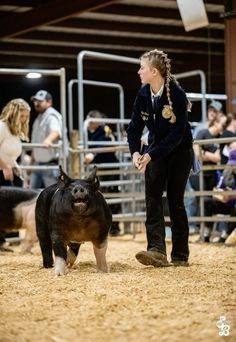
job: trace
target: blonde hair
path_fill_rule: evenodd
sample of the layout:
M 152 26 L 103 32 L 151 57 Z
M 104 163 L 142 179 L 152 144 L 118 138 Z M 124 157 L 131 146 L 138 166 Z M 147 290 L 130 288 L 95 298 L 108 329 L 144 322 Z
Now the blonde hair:
M 171 72 L 171 62 L 167 54 L 162 51 L 155 49 L 141 55 L 140 59 L 147 59 L 151 67 L 154 68 L 158 69 L 161 75 L 165 80 L 165 84 L 167 95 L 168 102 L 170 111 L 175 118 L 175 116 L 173 110 L 173 103 L 171 99 L 170 92 L 170 81 L 172 81 L 178 85 L 180 85 L 179 84 L 175 77 Z M 188 103 L 188 110 L 191 110 L 191 104 L 189 100 Z
M 30 107 L 28 103 L 24 100 L 20 98 L 16 98 L 8 102 L 3 109 L 1 113 L 0 118 L 2 121 L 6 122 L 11 133 L 16 136 L 25 141 L 29 141 L 28 132 L 29 134 L 29 117 L 31 108 Z M 25 110 L 29 113 L 28 114 L 27 120 L 23 123 L 19 123 L 19 117 L 21 113 L 24 109 Z
M 88 119 L 89 118 L 105 118 L 105 114 L 101 112 L 98 110 L 92 110 L 90 111 L 89 111 L 86 118 Z

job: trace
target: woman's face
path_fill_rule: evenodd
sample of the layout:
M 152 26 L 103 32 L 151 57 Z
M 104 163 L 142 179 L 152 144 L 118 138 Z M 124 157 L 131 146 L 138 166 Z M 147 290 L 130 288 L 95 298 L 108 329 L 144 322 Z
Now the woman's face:
M 18 119 L 18 124 L 23 124 L 28 120 L 29 114 L 28 110 L 24 109 L 20 110 L 20 113 Z
M 149 61 L 148 63 L 147 59 L 141 59 L 140 63 L 140 67 L 138 71 L 139 77 L 140 75 L 141 83 L 144 84 L 150 84 L 154 80 L 156 73 L 157 69 L 151 67 Z

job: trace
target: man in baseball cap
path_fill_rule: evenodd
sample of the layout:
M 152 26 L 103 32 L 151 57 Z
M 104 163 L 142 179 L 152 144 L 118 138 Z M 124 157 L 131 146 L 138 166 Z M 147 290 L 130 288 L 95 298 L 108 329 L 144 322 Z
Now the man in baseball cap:
M 209 110 L 211 108 L 217 112 L 221 112 L 222 110 L 222 103 L 218 101 L 214 100 L 212 100 L 208 107 Z
M 52 96 L 47 90 L 39 90 L 36 94 L 31 97 L 35 110 L 38 114 L 32 126 L 31 142 L 36 143 L 43 144 L 43 148 L 33 148 L 32 155 L 32 163 L 37 166 L 58 165 L 59 161 L 59 150 L 51 147 L 53 144 L 57 144 L 62 138 L 62 116 L 56 109 L 52 107 Z M 52 169 L 44 170 L 38 169 L 40 170 L 33 170 L 31 174 L 30 185 L 31 188 L 44 188 L 52 184 L 57 182 L 58 173 L 57 169 Z
M 37 100 L 38 101 L 44 101 L 44 100 L 48 101 L 52 100 L 52 96 L 48 91 L 44 90 L 39 90 L 36 94 L 31 97 L 31 101 Z
M 201 131 L 203 129 L 207 129 L 210 123 L 221 113 L 222 113 L 222 109 L 223 107 L 221 102 L 214 100 L 212 100 L 208 106 L 207 115 L 206 121 L 203 121 L 199 122 L 195 129 L 193 135 L 195 140 L 197 136 L 200 130 Z

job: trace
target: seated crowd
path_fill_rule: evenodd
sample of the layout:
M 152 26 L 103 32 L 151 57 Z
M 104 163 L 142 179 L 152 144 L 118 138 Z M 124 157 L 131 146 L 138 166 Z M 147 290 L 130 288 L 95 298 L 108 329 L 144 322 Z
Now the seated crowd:
M 208 166 L 227 165 L 223 170 L 208 169 L 203 171 L 203 190 L 207 191 L 218 190 L 230 190 L 234 191 L 236 188 L 236 139 L 227 143 L 218 143 L 217 138 L 232 138 L 236 137 L 236 113 L 230 113 L 226 116 L 222 111 L 222 104 L 218 101 L 212 101 L 208 107 L 207 122 L 201 123 L 196 127 L 193 134 L 195 140 L 201 140 L 214 139 L 212 143 L 201 144 L 194 144 L 194 151 L 197 158 L 201 161 L 203 166 Z M 204 196 L 204 216 L 210 216 L 219 214 L 236 216 L 236 194 L 226 195 L 218 194 L 220 195 Z M 210 242 L 214 224 L 216 224 L 219 237 L 218 242 L 224 242 L 236 226 L 236 222 L 222 223 L 204 222 L 204 230 L 200 235 L 200 240 L 206 242 Z M 194 197 L 187 202 L 188 208 L 188 214 L 191 216 L 199 216 L 199 197 Z M 189 179 L 189 186 L 192 190 L 199 191 L 199 175 L 191 175 Z M 196 232 L 198 226 L 196 222 L 194 226 Z

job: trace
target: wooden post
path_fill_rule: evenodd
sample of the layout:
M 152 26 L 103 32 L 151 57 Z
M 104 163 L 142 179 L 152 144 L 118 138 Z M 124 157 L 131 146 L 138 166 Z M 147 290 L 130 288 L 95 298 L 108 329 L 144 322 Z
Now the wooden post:
M 236 30 L 236 18 L 233 16 L 225 19 L 225 71 L 226 89 L 226 93 L 228 97 L 227 103 L 227 107 L 226 112 L 231 112 L 236 110 L 236 104 L 232 104 L 232 100 L 236 100 L 236 67 L 235 63 L 236 55 L 236 42 L 235 38 Z M 233 0 L 232 3 L 234 7 L 234 11 L 236 11 L 236 0 Z
M 79 176 L 80 164 L 79 166 L 80 162 L 79 154 L 77 153 L 71 153 L 70 163 L 70 167 L 71 177 L 74 178 L 78 178 Z M 78 130 L 72 130 L 72 131 L 70 134 L 70 145 L 73 150 L 78 150 L 79 132 Z

